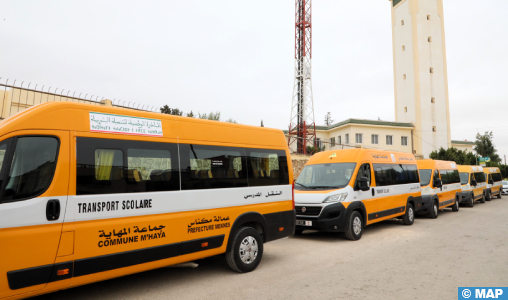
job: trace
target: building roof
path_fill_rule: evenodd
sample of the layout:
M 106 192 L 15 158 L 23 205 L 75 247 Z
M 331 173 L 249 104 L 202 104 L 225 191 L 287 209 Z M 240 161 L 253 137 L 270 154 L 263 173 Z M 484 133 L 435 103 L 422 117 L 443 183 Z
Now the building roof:
M 391 121 L 374 120 L 358 119 L 354 119 L 350 118 L 341 122 L 336 123 L 329 126 L 316 126 L 316 130 L 328 130 L 345 125 L 350 124 L 374 125 L 383 126 L 390 126 L 403 127 L 414 128 L 414 125 L 412 123 L 408 123 Z
M 467 141 L 462 141 L 452 140 L 451 143 L 454 144 L 469 145 L 475 145 L 475 142 Z

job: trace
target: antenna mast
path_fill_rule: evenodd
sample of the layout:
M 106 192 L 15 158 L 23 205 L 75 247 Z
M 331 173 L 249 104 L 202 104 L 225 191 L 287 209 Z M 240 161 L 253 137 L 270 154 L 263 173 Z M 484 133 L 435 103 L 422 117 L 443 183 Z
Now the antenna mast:
M 311 6 L 311 0 L 296 0 L 295 27 L 295 76 L 291 112 L 289 129 L 288 134 L 289 134 L 288 145 L 292 152 L 304 154 L 308 154 L 307 146 L 317 146 L 315 142 L 316 137 L 311 78 L 311 51 L 312 45 Z

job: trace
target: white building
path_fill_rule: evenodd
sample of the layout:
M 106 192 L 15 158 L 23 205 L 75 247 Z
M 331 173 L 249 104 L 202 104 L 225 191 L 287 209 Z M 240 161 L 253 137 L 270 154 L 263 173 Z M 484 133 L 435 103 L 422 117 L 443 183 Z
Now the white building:
M 446 149 L 452 146 L 451 141 L 446 56 L 442 0 L 392 0 L 392 25 L 394 68 L 395 98 L 395 120 L 399 122 L 413 123 L 414 127 L 414 146 L 413 153 L 427 157 L 432 151 L 441 147 Z

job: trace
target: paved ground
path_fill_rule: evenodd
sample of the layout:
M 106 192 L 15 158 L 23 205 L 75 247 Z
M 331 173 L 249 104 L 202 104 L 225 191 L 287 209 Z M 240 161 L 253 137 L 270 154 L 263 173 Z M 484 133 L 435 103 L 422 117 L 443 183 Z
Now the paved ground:
M 453 213 L 450 209 L 440 212 L 438 219 L 417 218 L 413 226 L 404 226 L 399 221 L 391 220 L 367 227 L 361 240 L 356 242 L 345 240 L 344 235 L 310 232 L 300 236 L 266 244 L 263 260 L 255 272 L 240 274 L 230 271 L 223 257 L 214 257 L 200 261 L 198 268 L 164 268 L 62 291 L 33 299 L 180 299 L 399 299 L 457 299 L 457 286 L 508 286 L 508 196 L 482 204 L 478 203 L 473 208 L 461 207 L 459 212 Z

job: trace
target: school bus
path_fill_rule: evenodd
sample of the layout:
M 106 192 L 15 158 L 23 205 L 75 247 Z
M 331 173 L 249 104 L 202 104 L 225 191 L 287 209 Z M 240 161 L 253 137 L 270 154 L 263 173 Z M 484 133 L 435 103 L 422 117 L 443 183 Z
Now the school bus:
M 312 156 L 305 166 L 295 183 L 295 201 L 297 217 L 295 234 L 300 234 L 307 229 L 311 229 L 332 232 L 344 232 L 347 239 L 356 240 L 361 238 L 364 226 L 392 218 L 401 218 L 404 225 L 412 225 L 414 221 L 414 214 L 421 209 L 421 191 L 418 171 L 415 159 L 412 154 L 389 151 L 366 149 L 346 149 L 320 152 Z
M 499 168 L 495 167 L 484 167 L 483 170 L 485 174 L 487 182 L 486 200 L 488 201 L 491 200 L 492 196 L 496 196 L 496 194 L 498 198 L 501 198 L 502 191 L 503 187 L 502 182 L 502 177 Z
M 125 109 L 64 102 L 40 104 L 0 122 L 1 185 L 0 194 L 0 298 L 22 298 L 161 267 L 225 253 L 227 264 L 238 273 L 255 270 L 263 255 L 263 243 L 293 235 L 295 219 L 291 162 L 283 132 L 278 130 Z
M 480 201 L 480 203 L 485 203 L 486 195 L 485 195 L 487 186 L 485 174 L 482 166 L 463 165 L 459 165 L 458 168 L 461 181 L 461 203 L 465 203 L 469 207 L 473 207 L 475 201 Z
M 426 214 L 431 218 L 437 218 L 439 210 L 447 207 L 451 207 L 453 211 L 458 211 L 459 208 L 461 188 L 459 172 L 455 162 L 427 159 L 422 160 L 417 160 L 417 164 L 419 171 L 421 187 L 422 187 L 422 209 L 419 213 Z

